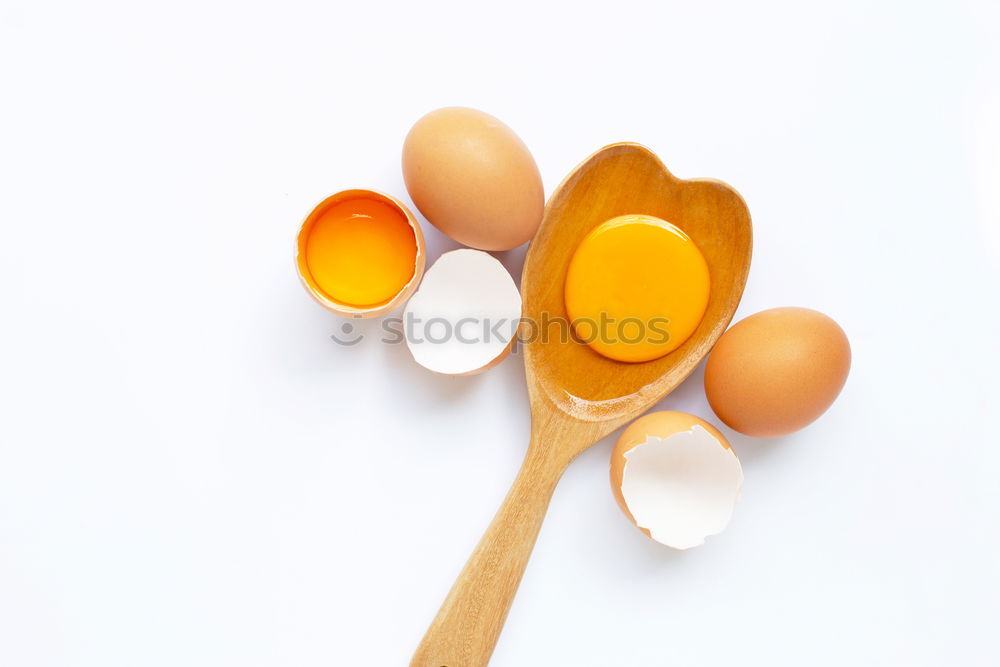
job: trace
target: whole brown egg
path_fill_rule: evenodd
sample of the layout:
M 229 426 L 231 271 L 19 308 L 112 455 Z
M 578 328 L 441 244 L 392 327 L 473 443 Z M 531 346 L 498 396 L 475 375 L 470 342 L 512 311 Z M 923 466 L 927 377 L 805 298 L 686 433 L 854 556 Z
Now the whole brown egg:
M 851 350 L 847 336 L 834 320 L 819 312 L 803 308 L 786 307 L 766 310 L 743 319 L 723 334 L 708 358 L 704 382 L 708 400 L 716 415 L 734 430 L 751 436 L 768 437 L 788 434 L 809 425 L 826 411 L 838 396 L 846 381 L 851 363 Z
M 417 121 L 403 142 L 402 165 L 405 184 L 414 203 L 423 215 L 442 232 L 460 243 L 482 250 L 508 250 L 531 240 L 541 220 L 544 204 L 544 192 L 538 167 L 523 141 L 507 126 L 493 116 L 477 110 L 460 107 L 448 107 L 431 112 Z

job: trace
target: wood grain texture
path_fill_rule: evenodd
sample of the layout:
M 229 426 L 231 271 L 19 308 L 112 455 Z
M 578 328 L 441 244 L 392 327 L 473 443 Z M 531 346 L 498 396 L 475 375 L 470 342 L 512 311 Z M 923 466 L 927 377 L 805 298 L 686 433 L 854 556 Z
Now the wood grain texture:
M 752 237 L 750 214 L 741 196 L 729 186 L 711 179 L 677 180 L 651 151 L 635 143 L 619 143 L 602 148 L 577 167 L 550 196 L 540 228 L 528 251 L 522 276 L 523 315 L 536 322 L 566 317 L 562 291 L 569 262 L 581 239 L 595 226 L 618 215 L 645 214 L 663 218 L 684 230 L 698 246 L 710 268 L 711 294 L 705 316 L 693 335 L 680 348 L 657 360 L 633 365 L 604 358 L 585 346 L 558 335 L 529 338 L 523 348 L 533 431 L 524 464 L 503 504 L 456 581 L 414 655 L 411 667 L 483 667 L 488 663 L 528 561 L 555 486 L 566 466 L 582 451 L 665 396 L 693 371 L 731 321 L 742 294 L 750 264 Z

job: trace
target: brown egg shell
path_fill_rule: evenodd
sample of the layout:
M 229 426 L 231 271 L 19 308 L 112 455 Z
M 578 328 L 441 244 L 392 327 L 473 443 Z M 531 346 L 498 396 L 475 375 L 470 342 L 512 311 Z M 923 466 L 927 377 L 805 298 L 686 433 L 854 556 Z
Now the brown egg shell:
M 454 375 L 456 376 L 472 376 L 481 374 L 496 367 L 506 359 L 512 351 L 517 340 L 516 336 L 500 354 L 487 364 L 477 369 Z
M 648 413 L 631 423 L 618 438 L 612 452 L 610 466 L 610 481 L 613 494 L 618 505 L 628 519 L 648 537 L 652 538 L 649 529 L 639 526 L 626 503 L 621 490 L 627 460 L 624 455 L 647 440 L 648 436 L 665 438 L 676 433 L 690 430 L 696 425 L 702 427 L 726 449 L 731 449 L 729 442 L 715 426 L 696 416 L 678 411 L 659 411 Z
M 770 437 L 785 435 L 805 427 L 820 417 L 834 402 L 846 382 L 851 363 L 851 349 L 846 334 L 834 320 L 819 312 L 804 308 L 786 307 L 762 311 L 740 321 L 723 334 L 708 357 L 704 382 L 707 398 L 714 412 L 722 421 L 735 430 L 751 436 Z
M 429 113 L 416 122 L 405 139 L 402 154 L 402 168 L 407 190 L 418 209 L 434 226 L 456 241 L 476 249 L 497 251 L 512 249 L 530 240 L 540 223 L 544 206 L 544 191 L 538 167 L 524 142 L 507 126 L 493 116 L 477 110 L 460 107 L 447 107 Z
M 467 309 L 459 322 L 475 321 L 480 318 L 496 315 L 503 321 L 509 321 L 514 325 L 520 315 L 522 304 L 519 291 L 510 273 L 497 258 L 486 252 L 465 248 L 447 252 L 437 259 L 427 271 L 422 285 L 408 304 L 403 318 L 415 317 L 415 322 L 431 322 L 455 316 L 445 314 L 450 308 Z M 495 367 L 509 355 L 517 341 L 518 328 L 515 328 L 509 341 L 501 347 L 494 346 L 485 354 L 478 354 L 474 364 L 450 348 L 426 344 L 431 341 L 430 335 L 414 340 L 407 338 L 407 345 L 415 361 L 432 372 L 456 376 L 477 375 Z M 448 341 L 463 343 L 477 341 L 464 341 L 457 334 Z M 444 355 L 428 354 L 429 350 L 437 350 Z M 449 304 L 445 311 L 440 310 L 443 303 Z M 456 286 L 460 286 L 459 292 L 453 291 Z

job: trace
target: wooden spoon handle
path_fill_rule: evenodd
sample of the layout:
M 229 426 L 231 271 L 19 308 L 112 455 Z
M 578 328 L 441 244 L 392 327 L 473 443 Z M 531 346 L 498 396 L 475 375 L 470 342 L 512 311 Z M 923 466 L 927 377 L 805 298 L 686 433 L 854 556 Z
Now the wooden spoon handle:
M 539 446 L 533 441 L 518 476 L 496 515 L 453 586 L 413 657 L 410 667 L 485 667 L 489 661 L 531 553 L 555 487 L 568 462 L 554 455 L 552 444 Z

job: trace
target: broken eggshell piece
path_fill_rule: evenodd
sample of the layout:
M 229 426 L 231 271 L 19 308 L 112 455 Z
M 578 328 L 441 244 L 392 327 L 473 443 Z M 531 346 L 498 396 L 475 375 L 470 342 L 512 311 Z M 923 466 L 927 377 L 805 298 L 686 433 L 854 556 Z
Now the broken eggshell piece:
M 421 365 L 435 372 L 452 375 L 467 375 L 484 371 L 500 362 L 509 352 L 515 340 L 521 313 L 521 297 L 512 277 L 500 262 L 486 252 L 468 249 L 460 249 L 443 254 L 427 271 L 420 287 L 407 304 L 404 320 L 406 342 L 415 360 Z
M 632 423 L 621 435 L 612 453 L 611 484 L 617 502 L 629 519 L 653 540 L 677 549 L 686 549 L 703 544 L 705 537 L 720 533 L 729 522 L 742 485 L 743 475 L 740 463 L 724 436 L 712 425 L 692 415 L 680 412 L 663 411 L 648 414 Z

